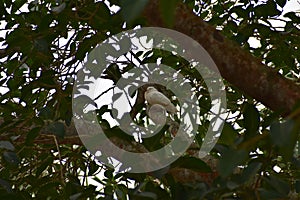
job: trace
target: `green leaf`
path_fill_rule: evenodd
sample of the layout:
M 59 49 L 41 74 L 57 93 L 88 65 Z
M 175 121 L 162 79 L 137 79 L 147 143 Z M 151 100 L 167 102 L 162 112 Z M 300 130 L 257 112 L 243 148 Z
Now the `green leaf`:
M 66 7 L 66 3 L 64 1 L 63 3 L 57 6 L 51 8 L 51 11 L 56 14 L 58 14 L 62 12 L 65 8 Z
M 260 119 L 260 115 L 257 109 L 254 105 L 247 103 L 244 104 L 243 114 L 244 118 L 243 120 L 244 124 L 244 128 L 246 128 L 246 137 L 255 135 L 257 132 L 259 127 Z
M 52 119 L 53 115 L 54 114 L 52 109 L 50 107 L 46 106 L 46 107 L 41 108 L 38 115 L 40 117 L 43 119 L 47 120 L 48 119 Z
M 42 173 L 44 171 L 49 167 L 53 167 L 51 166 L 53 162 L 53 157 L 51 157 L 49 156 L 46 160 L 42 160 L 44 161 L 37 167 L 36 174 L 36 176 L 39 177 Z
M 238 131 L 234 129 L 232 125 L 228 123 L 225 123 L 223 127 L 222 133 L 218 141 L 219 144 L 229 145 L 227 146 L 233 145 L 238 135 Z
M 88 173 L 89 176 L 95 175 L 95 174 L 99 168 L 99 167 L 96 163 L 95 161 L 92 161 L 89 163 L 88 170 L 89 168 Z
M 286 4 L 287 0 L 276 0 L 276 2 L 282 9 Z
M 35 39 L 33 42 L 35 50 L 41 53 L 47 54 L 49 51 L 49 45 L 47 41 L 43 38 L 38 38 L 40 39 Z
M 130 64 L 127 64 L 127 66 L 123 68 L 122 73 L 128 72 L 129 71 L 135 67 L 136 66 L 132 63 L 128 63 Z M 137 55 L 138 54 L 137 52 L 136 56 L 136 57 L 140 57 Z M 144 52 L 142 51 L 141 51 L 142 53 Z
M 79 60 L 83 60 L 85 57 L 87 53 L 91 51 L 91 48 L 92 38 L 85 38 L 81 43 L 80 42 L 76 52 L 75 57 L 75 58 Z
M 249 38 L 250 32 L 248 32 L 249 34 L 245 34 L 240 32 L 240 33 L 237 34 L 237 35 L 233 37 L 236 42 L 240 44 L 243 44 L 248 41 Z
M 117 93 L 113 94 L 112 99 L 113 103 L 114 102 L 121 97 L 123 93 L 121 92 L 119 93 Z
M 195 157 L 188 156 L 185 156 L 178 158 L 176 161 L 171 164 L 171 167 L 177 167 L 189 169 L 196 171 L 205 172 L 211 172 L 211 170 L 209 166 L 202 160 Z
M 300 23 L 300 17 L 295 14 L 297 13 L 293 12 L 289 12 L 285 14 L 284 13 L 284 17 L 286 17 L 291 19 L 293 23 Z
M 82 114 L 84 109 L 88 106 L 96 107 L 96 105 L 93 99 L 92 100 L 89 96 L 85 95 L 82 95 L 78 96 L 73 99 L 74 103 L 73 104 L 73 108 L 78 114 Z
M 121 10 L 121 14 L 124 20 L 130 23 L 136 18 L 137 18 L 140 13 L 141 13 L 148 2 L 148 0 L 143 0 L 135 1 L 133 4 L 132 0 L 120 0 Z
M 211 107 L 211 102 L 209 97 L 203 95 L 199 100 L 200 110 L 200 115 L 202 115 L 208 112 L 209 112 L 209 111 Z
M 271 124 L 270 129 L 270 136 L 272 141 L 278 148 L 278 152 L 284 156 L 287 160 L 291 159 L 293 154 L 295 145 L 297 140 L 298 132 L 298 131 L 294 129 L 294 125 L 295 125 L 294 121 L 290 120 L 288 120 L 284 122 L 275 122 Z
M 297 193 L 300 193 L 300 180 L 297 180 L 295 184 L 295 189 Z
M 16 166 L 19 164 L 19 159 L 16 153 L 14 152 L 4 152 L 3 155 L 4 159 L 10 164 Z
M 157 195 L 155 193 L 151 192 L 138 192 L 140 193 L 136 193 L 135 196 L 134 194 L 135 198 L 140 199 L 146 199 L 151 200 L 151 199 L 155 200 L 158 199 Z
M 8 141 L 0 141 L 0 149 L 6 149 L 7 150 L 14 151 L 15 149 L 14 145 L 10 142 Z
M 108 169 L 104 172 L 104 176 L 109 179 L 111 179 L 109 180 L 113 179 L 114 175 L 113 174 L 114 170 L 110 169 Z
M 120 49 L 121 47 L 120 51 L 123 53 L 126 53 L 130 51 L 131 49 L 131 45 L 132 45 L 131 41 L 128 36 L 123 36 L 119 41 Z
M 262 199 L 271 200 L 275 200 L 284 198 L 287 197 L 283 195 L 276 191 L 272 190 L 268 190 L 263 188 L 259 188 L 258 190 L 260 195 L 261 198 L 262 196 Z
M 281 178 L 277 177 L 273 175 L 268 176 L 270 177 L 265 177 L 264 180 L 272 187 L 273 187 L 274 190 L 283 195 L 287 195 L 289 193 L 290 189 L 290 187 L 288 183 L 286 182 Z
M 8 78 L 7 84 L 8 88 L 13 91 L 13 90 L 17 90 L 18 88 L 18 81 L 12 78 L 10 78 L 9 80 Z
M 121 74 L 119 66 L 113 63 L 114 64 L 109 65 L 106 70 L 105 70 L 103 74 L 105 75 L 103 76 L 101 77 L 103 78 L 109 79 L 111 80 L 116 84 L 122 76 L 122 74 Z
M 27 0 L 15 0 L 12 5 L 12 13 L 14 13 L 18 10 L 26 3 L 27 3 Z
M 38 189 L 36 196 L 37 199 L 45 199 L 47 197 L 52 196 L 56 196 L 58 191 L 59 190 L 55 189 L 60 187 L 60 182 L 55 180 L 53 181 L 48 181 L 50 180 L 46 181 L 44 182 L 46 183 L 41 184 L 39 188 Z
M 128 94 L 129 94 L 131 98 L 133 98 L 137 92 L 137 86 L 133 85 L 130 85 L 128 89 Z
M 272 1 L 266 1 L 266 4 L 259 4 L 255 7 L 254 8 L 255 15 L 259 17 L 263 17 L 265 18 L 270 17 L 277 16 L 281 14 L 281 10 L 280 12 L 277 8 L 277 4 L 273 1 L 275 0 L 270 0 Z
M 65 128 L 64 123 L 57 121 L 50 123 L 46 128 L 46 130 L 52 134 L 53 134 L 60 137 L 64 137 L 65 135 Z
M 279 114 L 275 112 L 272 112 L 272 113 L 265 117 L 264 118 L 263 122 L 262 123 L 262 129 L 264 129 L 271 125 L 272 121 L 273 122 L 278 118 Z
M 243 171 L 242 175 L 241 176 L 241 180 L 242 182 L 246 182 L 250 180 L 254 177 L 255 177 L 255 176 L 261 167 L 262 165 L 262 163 L 258 162 L 251 162 Z
M 10 183 L 5 180 L 1 179 L 0 180 L 0 186 L 6 190 L 7 192 L 11 193 L 12 192 L 12 188 L 10 184 L 8 184 Z
M 70 196 L 70 200 L 77 200 L 81 197 L 82 193 L 83 192 L 79 192 L 79 193 L 74 194 Z
M 278 146 L 285 146 L 290 144 L 291 137 L 291 133 L 293 129 L 294 125 L 294 123 L 290 120 L 283 122 L 274 122 L 271 124 L 270 131 L 271 138 L 274 144 Z
M 168 55 L 163 57 L 162 56 L 162 60 L 161 62 L 166 65 L 171 66 L 174 68 L 175 66 L 176 68 L 176 63 L 180 61 L 178 60 L 180 60 L 178 56 L 174 55 Z
M 109 111 L 108 106 L 109 105 L 103 105 L 101 108 L 96 110 L 98 115 L 101 116 L 105 113 Z
M 226 177 L 230 175 L 236 167 L 244 162 L 248 157 L 248 153 L 244 150 L 226 149 L 224 149 L 222 153 L 222 155 L 219 161 L 218 170 L 220 174 L 222 177 Z
M 174 15 L 178 0 L 160 0 L 160 11 L 162 18 L 164 22 L 168 27 L 172 27 L 174 23 L 175 17 L 175 15 Z
M 248 13 L 246 11 L 244 7 L 244 5 L 239 5 L 241 6 L 235 6 L 229 11 L 232 13 L 236 13 L 239 17 L 246 18 L 248 17 Z

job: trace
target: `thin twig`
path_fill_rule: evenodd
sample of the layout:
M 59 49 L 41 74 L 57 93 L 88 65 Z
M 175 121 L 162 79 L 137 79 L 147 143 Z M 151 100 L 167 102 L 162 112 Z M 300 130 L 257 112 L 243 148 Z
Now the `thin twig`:
M 54 141 L 58 152 L 59 161 L 60 165 L 60 173 L 62 184 L 65 185 L 63 174 L 63 167 L 62 167 L 63 165 L 60 151 L 58 143 L 55 135 L 52 135 Z

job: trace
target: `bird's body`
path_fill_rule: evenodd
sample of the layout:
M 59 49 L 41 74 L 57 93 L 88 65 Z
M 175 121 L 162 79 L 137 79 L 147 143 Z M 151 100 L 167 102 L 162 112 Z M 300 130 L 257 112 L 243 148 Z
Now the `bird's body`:
M 166 123 L 166 111 L 165 107 L 159 104 L 154 104 L 146 111 L 148 111 L 147 113 L 150 118 L 155 124 L 159 124 L 162 125 Z
M 176 108 L 168 98 L 163 94 L 156 89 L 157 88 L 152 87 L 148 87 L 145 93 L 144 92 L 144 96 L 147 101 L 150 105 L 158 104 L 163 106 L 169 113 L 173 114 L 177 112 L 177 110 Z

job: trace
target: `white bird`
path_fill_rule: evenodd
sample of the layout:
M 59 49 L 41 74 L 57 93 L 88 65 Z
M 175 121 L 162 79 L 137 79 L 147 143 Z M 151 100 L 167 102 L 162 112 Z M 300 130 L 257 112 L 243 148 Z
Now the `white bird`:
M 144 96 L 146 100 L 150 105 L 159 104 L 163 106 L 169 113 L 173 114 L 177 112 L 177 110 L 176 108 L 166 96 L 160 92 L 155 88 L 150 86 L 151 87 L 148 87 L 144 94 Z
M 151 105 L 151 107 L 146 111 L 148 111 L 147 113 L 150 118 L 155 124 L 164 125 L 166 122 L 166 111 L 165 107 L 159 104 L 153 104 L 155 105 Z

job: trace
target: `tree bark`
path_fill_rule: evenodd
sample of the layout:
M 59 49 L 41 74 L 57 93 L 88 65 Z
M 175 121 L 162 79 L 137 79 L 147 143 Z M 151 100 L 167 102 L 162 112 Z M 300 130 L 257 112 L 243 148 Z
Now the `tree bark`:
M 175 17 L 173 29 L 187 35 L 195 40 L 205 48 L 215 62 L 223 78 L 246 94 L 254 98 L 272 110 L 279 112 L 284 116 L 290 114 L 293 110 L 294 106 L 300 99 L 300 86 L 295 84 L 294 82 L 285 78 L 271 68 L 264 65 L 261 60 L 260 60 L 244 50 L 234 42 L 226 38 L 217 30 L 212 26 L 205 22 L 193 13 L 193 11 L 183 4 L 179 4 L 175 12 L 174 17 Z M 147 20 L 149 26 L 160 27 L 166 27 L 160 15 L 160 12 L 157 0 L 151 0 L 145 9 L 143 15 Z

